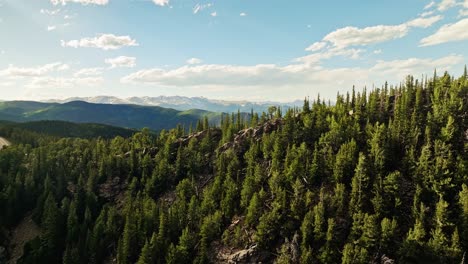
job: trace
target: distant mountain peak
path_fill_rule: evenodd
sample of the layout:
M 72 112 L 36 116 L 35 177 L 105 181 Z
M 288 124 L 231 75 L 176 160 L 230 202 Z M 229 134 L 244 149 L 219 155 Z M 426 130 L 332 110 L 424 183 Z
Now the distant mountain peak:
M 166 96 L 163 95 L 154 97 L 146 96 L 139 97 L 135 96 L 126 98 L 121 98 L 113 96 L 109 96 L 101 95 L 102 96 L 88 97 L 72 97 L 61 100 L 46 100 L 45 102 L 67 103 L 73 101 L 82 101 L 90 103 L 105 104 L 130 104 L 146 106 L 158 106 L 167 108 L 171 108 L 182 111 L 193 109 L 198 109 L 215 112 L 236 112 L 239 110 L 242 112 L 249 112 L 252 110 L 256 112 L 265 112 L 271 105 L 280 106 L 286 108 L 302 106 L 303 100 L 298 100 L 287 103 L 274 102 L 270 101 L 264 102 L 252 102 L 245 100 L 234 101 L 213 99 L 209 99 L 205 97 Z

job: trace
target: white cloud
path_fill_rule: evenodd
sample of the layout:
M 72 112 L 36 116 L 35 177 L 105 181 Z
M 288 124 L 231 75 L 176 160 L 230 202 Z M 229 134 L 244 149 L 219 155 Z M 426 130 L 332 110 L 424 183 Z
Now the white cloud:
M 432 69 L 448 69 L 452 66 L 463 62 L 464 59 L 463 56 L 457 55 L 451 55 L 437 59 L 429 59 L 411 58 L 403 60 L 383 61 L 378 61 L 376 65 L 371 68 L 371 71 L 375 72 L 379 72 L 384 75 L 393 76 L 397 78 L 401 79 L 408 75 L 412 74 L 423 73 L 429 71 Z
M 218 15 L 216 11 L 214 13 L 213 11 L 210 15 L 213 17 L 216 17 Z
M 209 3 L 205 4 L 196 4 L 193 9 L 193 14 L 196 14 L 204 10 L 205 9 L 212 7 L 213 5 L 212 3 Z
M 435 23 L 441 20 L 442 20 L 443 17 L 441 15 L 437 15 L 437 16 L 428 17 L 426 18 L 422 17 L 414 19 L 405 24 L 411 27 L 427 28 L 431 26 Z
M 186 63 L 191 65 L 200 64 L 203 62 L 201 59 L 195 58 L 191 58 L 187 60 Z
M 81 69 L 74 73 L 74 77 L 94 76 L 98 76 L 102 75 L 104 69 L 99 67 L 95 67 L 97 68 L 85 68 Z
M 52 31 L 56 29 L 58 27 L 54 26 L 48 26 L 47 29 L 47 31 Z
M 170 86 L 186 86 L 209 85 L 222 85 L 226 86 L 249 85 L 259 84 L 263 82 L 273 82 L 274 79 L 278 80 L 284 71 L 275 65 L 269 64 L 264 65 L 246 66 L 218 65 L 185 66 L 172 70 L 166 70 L 157 68 L 142 70 L 127 76 L 122 79 L 123 82 L 134 82 L 151 83 Z M 263 79 L 268 75 L 270 80 Z
M 427 4 L 424 8 L 424 10 L 428 9 L 434 6 L 435 6 L 436 2 L 435 4 L 435 1 L 431 1 L 431 2 Z
M 353 27 L 349 26 L 344 28 L 339 29 L 326 35 L 322 40 L 333 44 L 335 47 L 339 47 L 343 48 L 351 46 L 361 46 L 379 43 L 395 39 L 401 38 L 407 35 L 411 27 L 427 28 L 443 18 L 439 15 L 425 18 L 417 18 L 398 25 L 380 25 L 361 28 Z
M 304 64 L 292 64 L 285 66 L 281 66 L 273 64 L 262 64 L 250 66 L 222 65 L 204 65 L 186 66 L 169 70 L 158 68 L 140 70 L 122 78 L 121 82 L 127 84 L 147 84 L 151 86 L 164 87 L 172 89 L 181 89 L 186 92 L 193 88 L 193 93 L 211 93 L 214 97 L 218 95 L 222 97 L 242 95 L 254 98 L 272 94 L 279 94 L 286 95 L 290 99 L 302 97 L 308 93 L 314 96 L 319 92 L 326 97 L 333 98 L 337 91 L 347 91 L 353 84 L 360 85 L 370 85 L 375 82 L 382 84 L 386 81 L 396 83 L 409 74 L 417 75 L 432 72 L 434 68 L 442 70 L 450 70 L 454 66 L 463 62 L 463 56 L 451 55 L 437 59 L 410 58 L 405 60 L 379 61 L 374 65 L 368 68 L 355 67 L 349 68 L 337 68 L 333 69 Z
M 53 5 L 65 5 L 68 3 L 78 3 L 84 5 L 107 5 L 109 1 L 110 0 L 50 0 Z
M 106 59 L 105 62 L 105 63 L 110 65 L 111 68 L 124 67 L 130 67 L 128 68 L 135 67 L 136 65 L 136 59 L 135 57 L 119 56 L 120 57 Z
M 11 77 L 9 78 L 22 77 L 34 77 L 43 76 L 51 72 L 58 71 L 63 71 L 69 69 L 69 66 L 60 62 L 56 62 L 54 63 L 46 64 L 42 66 L 32 67 L 18 67 L 10 65 L 5 69 L 0 71 L 0 76 Z
M 118 36 L 111 34 L 103 34 L 99 36 L 92 38 L 83 38 L 79 40 L 74 40 L 66 41 L 62 40 L 61 43 L 62 47 L 71 47 L 76 48 L 80 47 L 89 48 L 99 48 L 105 50 L 116 50 L 126 46 L 138 46 L 137 42 L 129 36 Z
M 72 78 L 52 77 L 49 76 L 45 77 L 41 77 L 35 78 L 28 84 L 24 87 L 36 89 L 41 88 L 74 88 L 82 86 L 95 86 L 100 85 L 104 81 L 102 77 L 88 77 L 78 78 L 76 77 Z
M 63 64 L 59 65 L 57 68 L 56 67 L 57 71 L 65 71 L 70 69 L 70 66 L 67 64 Z
M 10 82 L 0 82 L 0 86 L 6 87 L 10 87 L 15 85 L 17 83 L 13 82 L 9 81 Z
M 440 12 L 445 11 L 457 5 L 457 2 L 454 0 L 442 0 L 439 4 L 437 8 Z
M 374 50 L 373 53 L 376 54 L 381 54 L 382 52 L 382 50 L 380 49 L 376 50 Z
M 314 52 L 322 49 L 327 45 L 327 43 L 322 41 L 320 42 L 316 42 L 314 43 L 310 46 L 305 49 L 306 51 L 310 51 Z
M 434 14 L 434 11 L 426 11 L 428 12 L 424 12 L 420 14 L 420 17 L 426 17 Z
M 247 13 L 243 12 L 239 14 L 241 15 L 239 16 L 243 17 L 247 16 Z
M 459 17 L 461 17 L 468 16 L 468 9 L 464 10 L 459 10 Z
M 457 22 L 452 24 L 448 24 L 444 25 L 434 34 L 422 39 L 420 42 L 421 46 L 430 46 L 444 43 L 448 42 L 459 41 L 468 39 L 468 17 Z
M 360 47 L 384 42 L 401 38 L 407 35 L 411 28 L 427 28 L 444 18 L 440 15 L 436 16 L 426 17 L 419 17 L 401 24 L 395 25 L 383 25 L 371 26 L 363 28 L 359 28 L 350 26 L 338 29 L 328 34 L 320 41 L 314 43 L 305 49 L 307 50 L 305 51 L 316 52 L 298 59 L 295 61 L 311 64 L 319 64 L 322 60 L 331 58 L 337 56 L 348 57 L 346 58 L 357 59 L 364 50 L 353 47 Z
M 153 0 L 153 2 L 157 5 L 161 6 L 165 6 L 169 4 L 169 0 Z
M 360 54 L 365 51 L 361 49 L 346 49 L 338 47 L 332 47 L 334 48 L 329 48 L 321 52 L 315 53 L 302 57 L 295 59 L 296 62 L 299 62 L 311 65 L 315 65 L 319 64 L 322 60 L 330 59 L 330 58 L 339 56 L 354 59 L 358 59 L 360 56 Z
M 368 27 L 364 28 L 350 27 L 341 28 L 335 31 L 330 33 L 323 38 L 323 40 L 329 42 L 335 46 L 343 48 L 350 46 L 361 45 L 359 46 L 383 42 L 394 39 L 400 38 L 406 36 L 408 32 L 408 27 L 404 24 L 399 25 L 381 25 Z
M 45 9 L 41 9 L 40 12 L 42 14 L 50 15 L 53 16 L 59 13 L 62 10 L 58 9 L 51 10 Z

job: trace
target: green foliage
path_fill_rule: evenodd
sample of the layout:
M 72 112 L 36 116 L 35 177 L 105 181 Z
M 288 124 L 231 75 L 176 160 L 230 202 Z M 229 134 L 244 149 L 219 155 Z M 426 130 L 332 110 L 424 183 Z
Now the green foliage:
M 223 115 L 220 128 L 215 127 L 210 118 L 200 119 L 195 132 L 187 137 L 184 126 L 174 126 L 171 112 L 156 114 L 160 109 L 133 109 L 130 116 L 136 113 L 142 114 L 141 119 L 129 120 L 137 123 L 147 118 L 168 117 L 166 126 L 174 128 L 155 135 L 147 128 L 128 137 L 107 138 L 117 132 L 110 129 L 108 134 L 96 128 L 101 137 L 78 133 L 82 138 L 61 138 L 76 126 L 63 122 L 54 129 L 65 134 L 44 135 L 44 131 L 26 129 L 26 124 L 1 123 L 0 134 L 15 143 L 0 151 L 0 246 L 6 246 L 9 238 L 4 230 L 10 230 L 32 211 L 34 220 L 41 228 L 41 235 L 26 244 L 19 263 L 101 263 L 114 258 L 119 263 L 203 263 L 222 262 L 219 250 L 253 250 L 253 257 L 259 257 L 263 263 L 379 263 L 385 256 L 399 263 L 459 263 L 468 249 L 468 143 L 466 139 L 468 107 L 468 82 L 465 75 L 457 79 L 446 73 L 424 82 L 408 77 L 399 87 L 385 86 L 374 90 L 338 95 L 334 105 L 326 104 L 320 97 L 313 101 L 305 100 L 303 108 L 284 111 L 276 106 L 250 120 L 240 112 Z M 60 114 L 58 105 L 39 112 L 45 105 L 18 102 L 21 112 L 31 112 L 31 118 Z M 0 110 L 15 115 L 8 103 L 1 103 Z M 88 105 L 73 103 L 64 107 L 80 109 Z M 196 113 L 180 114 L 188 120 Z

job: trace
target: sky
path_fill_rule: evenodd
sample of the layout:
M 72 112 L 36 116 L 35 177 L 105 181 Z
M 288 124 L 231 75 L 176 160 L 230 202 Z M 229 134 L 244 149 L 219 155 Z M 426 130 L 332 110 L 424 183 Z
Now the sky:
M 0 0 L 0 100 L 29 100 L 62 99 L 70 97 L 107 95 L 120 97 L 174 95 L 194 97 L 201 96 L 213 99 L 286 102 L 318 95 L 333 100 L 337 93 L 346 93 L 355 85 L 357 90 L 382 86 L 385 81 L 398 86 L 409 73 L 421 79 L 424 75 L 432 76 L 434 69 L 441 73 L 447 70 L 454 75 L 462 74 L 468 53 L 468 0 L 396 0 L 392 1 L 348 0 L 313 1 L 307 0 L 281 1 L 273 0 Z

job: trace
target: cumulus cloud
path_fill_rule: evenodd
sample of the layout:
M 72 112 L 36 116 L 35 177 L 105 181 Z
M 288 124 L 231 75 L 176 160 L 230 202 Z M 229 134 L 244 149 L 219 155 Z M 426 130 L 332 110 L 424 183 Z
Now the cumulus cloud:
M 383 42 L 404 37 L 408 34 L 411 27 L 426 28 L 431 26 L 442 19 L 442 16 L 438 15 L 437 16 L 427 17 L 420 17 L 398 25 L 381 25 L 359 28 L 350 26 L 338 29 L 326 35 L 322 41 L 313 44 L 307 49 L 311 51 L 318 50 L 326 45 L 322 43 L 330 43 L 333 47 L 344 48 L 352 46 L 364 46 Z
M 464 10 L 459 10 L 459 17 L 461 17 L 468 16 L 468 9 Z
M 435 67 L 442 70 L 448 70 L 453 66 L 463 62 L 463 56 L 452 55 L 438 59 L 432 59 L 410 58 L 405 60 L 379 61 L 374 65 L 368 68 L 355 67 L 351 68 L 339 68 L 333 69 L 298 63 L 285 66 L 281 66 L 273 64 L 263 64 L 248 66 L 226 65 L 200 65 L 186 66 L 169 70 L 160 68 L 144 69 L 125 76 L 121 79 L 121 83 L 132 84 L 142 84 L 155 85 L 161 87 L 171 87 L 175 89 L 181 88 L 185 89 L 190 88 L 197 89 L 197 91 L 209 91 L 215 93 L 219 91 L 220 95 L 235 95 L 242 91 L 249 96 L 270 94 L 281 91 L 290 91 L 286 93 L 293 98 L 303 97 L 305 93 L 314 87 L 320 89 L 320 93 L 328 97 L 334 97 L 339 90 L 347 90 L 349 86 L 343 87 L 343 84 L 350 85 L 365 85 L 380 81 L 398 82 L 408 74 L 430 73 Z M 316 89 L 312 95 L 316 95 Z
M 216 17 L 218 15 L 216 11 L 214 13 L 213 11 L 210 15 L 213 17 Z
M 102 75 L 104 69 L 100 67 L 97 67 L 93 68 L 85 68 L 81 69 L 76 72 L 75 72 L 73 76 L 76 77 L 94 76 L 98 76 Z
M 169 5 L 169 0 L 153 0 L 153 1 L 156 5 L 163 6 Z
M 205 4 L 196 4 L 193 9 L 193 14 L 196 14 L 204 10 L 205 9 L 212 7 L 213 5 L 212 3 L 209 3 Z
M 328 34 L 320 41 L 318 41 L 306 48 L 306 51 L 314 52 L 312 54 L 296 59 L 296 61 L 309 64 L 318 64 L 323 60 L 338 56 L 354 59 L 360 58 L 360 54 L 366 51 L 358 47 L 367 46 L 405 37 L 409 32 L 411 28 L 427 28 L 444 18 L 440 15 L 437 16 L 421 17 L 396 25 L 378 25 L 361 28 L 349 26 L 348 27 L 340 28 Z
M 411 27 L 415 27 L 426 28 L 431 26 L 442 19 L 441 15 L 425 18 L 418 18 L 399 25 L 380 25 L 362 28 L 352 27 L 348 27 L 342 28 L 330 33 L 323 38 L 323 40 L 332 44 L 333 46 L 343 48 L 350 46 L 363 46 L 371 44 L 379 43 L 395 39 L 401 38 L 407 35 Z M 313 45 L 308 48 L 313 48 Z
M 434 14 L 434 11 L 426 11 L 428 12 L 424 12 L 420 14 L 420 17 L 426 17 Z
M 457 2 L 454 0 L 442 0 L 439 4 L 437 8 L 440 12 L 445 11 L 457 5 Z
M 51 77 L 47 76 L 45 77 L 41 77 L 35 78 L 28 84 L 24 87 L 31 88 L 67 88 L 71 88 L 83 86 L 95 86 L 100 85 L 104 81 L 102 77 L 86 77 L 80 78 L 72 77 L 74 78 Z
M 109 1 L 110 0 L 50 0 L 53 5 L 65 5 L 68 3 L 78 3 L 84 5 L 107 5 Z
M 70 66 L 67 64 L 62 64 L 57 67 L 57 71 L 65 71 L 70 69 Z
M 52 31 L 56 29 L 56 26 L 48 26 L 47 29 L 47 31 Z
M 424 10 L 432 8 L 436 4 L 435 1 L 431 1 L 431 2 L 427 4 L 424 8 Z
M 425 38 L 420 41 L 420 46 L 429 46 L 436 45 L 448 42 L 467 40 L 468 38 L 468 17 L 455 23 L 443 25 L 437 32 Z
M 408 74 L 421 73 L 429 70 L 434 68 L 441 69 L 446 69 L 452 65 L 456 65 L 463 62 L 464 58 L 460 55 L 451 55 L 437 59 L 431 59 L 411 58 L 403 60 L 382 61 L 378 61 L 376 65 L 371 68 L 371 71 L 375 72 L 379 72 L 385 75 L 394 76 L 398 78 L 402 78 Z
M 73 40 L 67 41 L 61 40 L 62 47 L 69 47 L 76 48 L 80 47 L 89 48 L 99 48 L 105 50 L 116 50 L 126 46 L 136 46 L 140 45 L 136 41 L 129 36 L 117 36 L 113 34 L 102 34 L 96 37 L 90 38 L 84 38 L 77 40 Z
M 247 13 L 243 12 L 239 14 L 241 15 L 239 16 L 243 17 L 247 16 Z
M 360 46 L 383 42 L 394 39 L 401 38 L 407 35 L 409 29 L 407 25 L 403 24 L 399 25 L 381 25 L 362 28 L 353 27 L 349 26 L 344 28 L 341 28 L 335 31 L 330 33 L 323 38 L 324 41 L 328 42 L 337 47 L 344 48 L 350 46 L 354 46 L 358 45 Z
M 106 59 L 105 62 L 105 63 L 110 65 L 111 68 L 124 67 L 135 67 L 136 65 L 136 59 L 135 57 L 119 56 L 120 57 Z
M 459 12 L 459 17 L 461 17 L 468 16 L 468 0 L 465 0 L 462 4 L 463 8 L 466 8 L 464 9 L 460 9 Z
M 166 70 L 157 68 L 142 70 L 129 75 L 122 79 L 123 82 L 133 82 L 152 83 L 161 85 L 174 86 L 211 85 L 223 85 L 227 86 L 246 85 L 257 85 L 263 82 L 275 82 L 272 80 L 278 80 L 282 79 L 280 75 L 284 76 L 285 71 L 273 64 L 260 64 L 262 65 L 248 66 L 214 65 L 185 66 L 172 70 Z M 270 80 L 264 79 L 267 75 Z
M 191 65 L 200 64 L 203 62 L 201 59 L 195 58 L 191 58 L 187 60 L 186 63 Z
M 314 43 L 310 46 L 306 48 L 306 51 L 310 51 L 314 52 L 322 49 L 328 44 L 326 42 L 320 41 L 321 42 L 316 42 Z
M 338 47 L 334 47 L 325 50 L 321 52 L 313 53 L 312 54 L 295 59 L 296 62 L 299 62 L 307 64 L 318 64 L 323 60 L 324 60 L 339 56 L 347 58 L 356 59 L 357 59 L 361 56 L 359 55 L 365 51 L 362 49 L 346 49 Z
M 69 66 L 60 62 L 53 62 L 55 63 L 46 64 L 41 66 L 33 67 L 17 67 L 13 65 L 9 65 L 6 69 L 0 71 L 0 76 L 11 77 L 9 78 L 22 77 L 34 77 L 43 76 L 51 72 L 68 70 Z
M 405 24 L 411 27 L 427 28 L 431 26 L 435 23 L 443 19 L 444 18 L 440 15 L 436 15 L 438 16 L 426 17 L 428 18 L 423 17 L 417 18 L 410 21 Z

